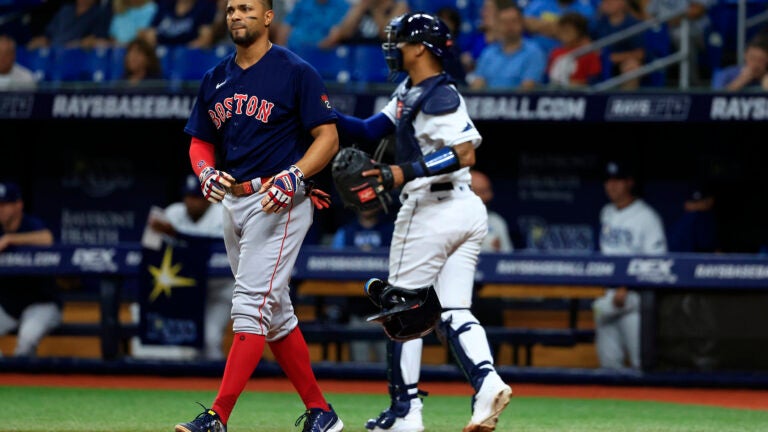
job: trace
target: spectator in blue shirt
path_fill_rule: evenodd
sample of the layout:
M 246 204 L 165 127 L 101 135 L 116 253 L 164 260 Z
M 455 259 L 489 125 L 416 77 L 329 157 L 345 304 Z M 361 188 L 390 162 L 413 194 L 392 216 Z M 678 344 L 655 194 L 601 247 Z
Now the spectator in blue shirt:
M 476 68 L 467 78 L 469 85 L 472 89 L 508 89 L 531 90 L 544 82 L 547 60 L 545 53 L 533 42 L 523 37 L 523 20 L 522 11 L 517 5 L 508 5 L 499 11 L 497 22 L 499 40 L 487 46 L 482 52 L 478 60 Z
M 157 4 L 152 0 L 113 0 L 113 13 L 109 29 L 109 36 L 114 44 L 122 46 L 126 45 L 136 37 L 141 29 L 148 27 L 157 11 Z
M 27 49 L 33 49 L 50 46 L 57 47 L 75 47 L 90 48 L 107 39 L 110 19 L 110 13 L 102 6 L 98 0 L 76 0 L 71 3 L 63 3 L 47 25 L 44 34 L 32 38 L 27 45 Z
M 349 8 L 349 3 L 345 0 L 299 0 L 278 27 L 275 43 L 285 46 L 292 50 L 307 46 L 318 46 L 319 42 L 327 37 L 332 27 L 336 24 L 338 19 L 346 14 Z
M 643 64 L 645 56 L 645 43 L 642 32 L 610 45 L 601 52 L 601 57 L 603 61 L 603 78 L 613 77 L 636 70 Z M 641 22 L 632 14 L 627 0 L 602 0 L 600 7 L 600 14 L 591 31 L 591 38 L 596 41 L 613 34 L 627 29 Z M 640 79 L 636 78 L 622 84 L 622 89 L 637 89 L 640 85 Z
M 757 33 L 749 42 L 745 49 L 744 58 L 744 63 L 740 65 L 732 65 L 716 71 L 713 75 L 711 84 L 713 89 L 733 91 L 752 89 L 762 90 L 761 83 L 768 72 L 768 33 Z
M 212 0 L 159 0 L 158 9 L 152 20 L 150 26 L 140 31 L 138 36 L 145 39 L 152 45 L 199 47 L 206 47 L 210 44 L 213 20 L 216 14 L 216 3 Z
M 548 56 L 554 48 L 560 46 L 561 44 L 557 37 L 557 24 L 560 17 L 568 12 L 575 12 L 581 14 L 591 22 L 595 19 L 596 11 L 589 0 L 532 0 L 525 5 L 523 10 L 526 35 L 540 47 L 545 53 Z

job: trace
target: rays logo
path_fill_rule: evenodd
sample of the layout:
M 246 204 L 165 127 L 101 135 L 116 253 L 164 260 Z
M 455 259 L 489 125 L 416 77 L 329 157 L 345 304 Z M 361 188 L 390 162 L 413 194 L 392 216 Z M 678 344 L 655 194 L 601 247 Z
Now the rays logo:
M 672 270 L 674 263 L 674 259 L 643 259 L 635 258 L 629 262 L 627 270 L 627 275 L 636 277 L 638 281 L 645 281 L 655 283 L 663 283 L 672 284 L 676 282 L 678 277 Z

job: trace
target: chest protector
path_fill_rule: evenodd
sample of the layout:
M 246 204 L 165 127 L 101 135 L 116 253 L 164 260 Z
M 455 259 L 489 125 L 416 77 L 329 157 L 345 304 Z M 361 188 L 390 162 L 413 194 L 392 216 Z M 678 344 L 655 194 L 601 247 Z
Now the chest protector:
M 393 93 L 397 100 L 396 123 L 396 164 L 411 162 L 423 156 L 416 136 L 413 122 L 419 111 L 432 115 L 446 114 L 454 111 L 459 107 L 460 99 L 456 90 L 450 85 L 456 83 L 448 74 L 442 73 L 434 77 L 429 78 L 417 86 L 412 86 L 409 78 L 403 81 Z

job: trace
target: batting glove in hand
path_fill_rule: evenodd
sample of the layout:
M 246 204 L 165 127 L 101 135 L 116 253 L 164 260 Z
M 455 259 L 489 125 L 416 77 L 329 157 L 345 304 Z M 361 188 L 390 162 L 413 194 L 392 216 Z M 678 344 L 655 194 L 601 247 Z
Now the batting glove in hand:
M 293 165 L 287 170 L 285 170 L 272 177 L 268 182 L 262 184 L 259 193 L 267 192 L 267 196 L 264 197 L 261 202 L 263 209 L 266 213 L 278 213 L 288 206 L 291 202 L 299 185 L 303 180 L 303 174 L 299 168 Z
M 202 191 L 205 198 L 212 203 L 217 203 L 222 201 L 226 193 L 226 189 L 230 187 L 235 183 L 235 179 L 229 174 L 223 171 L 216 170 L 212 167 L 206 167 L 201 172 L 199 176 Z
M 305 183 L 305 195 L 309 196 L 312 202 L 316 209 L 321 210 L 327 208 L 329 208 L 332 202 L 330 194 L 316 187 L 315 183 L 311 180 Z

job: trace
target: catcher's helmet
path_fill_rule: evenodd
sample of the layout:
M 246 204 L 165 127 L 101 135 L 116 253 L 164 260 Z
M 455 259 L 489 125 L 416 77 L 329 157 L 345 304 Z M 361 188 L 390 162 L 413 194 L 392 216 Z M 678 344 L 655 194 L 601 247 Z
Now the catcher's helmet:
M 450 54 L 449 48 L 453 45 L 453 38 L 447 26 L 438 17 L 422 12 L 404 14 L 393 19 L 385 29 L 386 39 L 382 46 L 387 64 L 392 73 L 402 72 L 402 54 L 397 44 L 401 42 L 410 43 L 420 43 L 426 46 L 437 58 L 441 59 Z
M 433 286 L 416 289 L 408 289 L 391 286 L 381 289 L 371 290 L 366 283 L 366 289 L 369 296 L 379 294 L 378 304 L 383 308 L 381 313 L 368 317 L 367 321 L 376 321 L 381 323 L 385 332 L 389 338 L 395 341 L 403 342 L 425 336 L 431 332 L 440 318 L 442 307 L 435 290 Z M 376 303 L 376 299 L 372 299 Z

